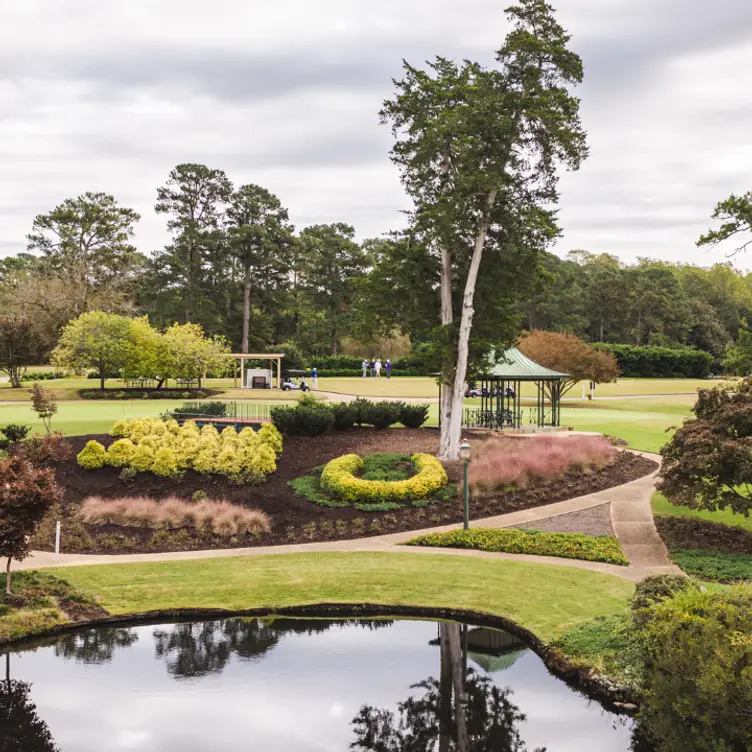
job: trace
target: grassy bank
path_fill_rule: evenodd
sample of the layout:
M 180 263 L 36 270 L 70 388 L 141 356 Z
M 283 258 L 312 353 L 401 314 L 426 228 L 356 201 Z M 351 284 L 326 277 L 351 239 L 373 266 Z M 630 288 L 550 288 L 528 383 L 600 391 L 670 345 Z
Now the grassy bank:
M 218 608 L 235 610 L 264 607 L 269 609 L 319 603 L 362 603 L 464 609 L 506 617 L 549 641 L 597 617 L 623 613 L 634 586 L 616 577 L 572 568 L 507 561 L 494 561 L 414 554 L 348 553 L 320 553 L 278 556 L 240 557 L 145 564 L 71 567 L 49 570 L 112 614 L 123 615 L 147 611 L 186 608 Z

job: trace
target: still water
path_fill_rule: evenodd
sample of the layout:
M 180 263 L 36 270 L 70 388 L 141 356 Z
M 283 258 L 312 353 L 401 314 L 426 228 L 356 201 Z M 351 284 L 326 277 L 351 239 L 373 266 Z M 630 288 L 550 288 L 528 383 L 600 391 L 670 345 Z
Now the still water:
M 383 752 L 492 752 L 628 752 L 632 725 L 590 702 L 550 675 L 538 657 L 513 637 L 503 632 L 450 623 L 404 620 L 329 621 L 286 619 L 230 619 L 219 621 L 87 630 L 0 656 L 5 679 L 0 681 L 0 749 L 30 752 L 108 752 L 137 750 L 147 752 L 248 752 L 338 752 L 347 750 Z

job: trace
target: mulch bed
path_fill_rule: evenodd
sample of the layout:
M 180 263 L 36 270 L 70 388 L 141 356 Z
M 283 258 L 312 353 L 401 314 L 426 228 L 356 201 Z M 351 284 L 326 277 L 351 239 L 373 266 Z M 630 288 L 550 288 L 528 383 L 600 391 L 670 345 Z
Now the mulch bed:
M 356 538 L 418 529 L 456 522 L 462 520 L 462 502 L 460 497 L 430 507 L 417 509 L 410 507 L 395 512 L 366 514 L 352 508 L 336 509 L 324 508 L 296 495 L 287 483 L 336 457 L 347 454 L 438 452 L 439 433 L 431 429 L 388 429 L 356 428 L 319 437 L 286 437 L 283 455 L 278 459 L 278 470 L 261 486 L 239 486 L 224 477 L 201 475 L 189 470 L 180 478 L 161 479 L 151 474 L 140 474 L 130 481 L 121 481 L 119 468 L 84 471 L 74 459 L 56 467 L 56 479 L 64 490 L 62 551 L 70 553 L 113 553 L 154 552 L 271 545 Z M 157 499 L 174 496 L 190 499 L 198 489 L 213 498 L 224 498 L 234 503 L 263 510 L 270 518 L 273 531 L 260 537 L 240 535 L 230 539 L 186 529 L 175 531 L 158 531 L 112 525 L 84 526 L 75 517 L 76 506 L 87 497 L 97 495 L 109 498 L 144 495 Z M 629 453 L 620 453 L 614 463 L 606 468 L 585 474 L 575 473 L 526 489 L 473 499 L 471 505 L 474 519 L 540 506 L 607 489 L 636 479 L 654 471 L 657 466 L 651 460 Z M 41 528 L 34 542 L 35 547 L 50 551 L 54 544 L 54 520 L 51 516 Z M 90 439 L 97 439 L 106 446 L 115 440 L 106 435 L 70 438 L 76 455 Z M 461 462 L 447 465 L 450 482 L 459 483 L 462 471 Z M 467 432 L 467 438 L 474 438 L 473 432 Z
M 685 517 L 659 516 L 654 519 L 659 533 L 670 550 L 683 549 L 712 551 L 722 553 L 752 555 L 752 533 L 744 529 L 703 520 Z
M 610 513 L 610 502 L 588 509 L 548 518 L 531 523 L 515 526 L 519 529 L 532 529 L 545 532 L 574 533 L 580 533 L 593 536 L 615 536 Z

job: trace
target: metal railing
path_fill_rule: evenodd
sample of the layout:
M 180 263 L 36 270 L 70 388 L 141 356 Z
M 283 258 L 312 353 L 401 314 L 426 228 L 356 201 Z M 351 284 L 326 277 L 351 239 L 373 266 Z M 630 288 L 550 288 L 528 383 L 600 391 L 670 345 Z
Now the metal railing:
M 270 420 L 270 406 L 266 404 L 251 403 L 247 402 L 203 401 L 199 402 L 186 402 L 180 407 L 164 414 L 181 422 L 190 420 L 210 422 L 214 419 L 218 422 L 224 422 L 231 423 L 233 419 L 240 423 L 266 422 Z

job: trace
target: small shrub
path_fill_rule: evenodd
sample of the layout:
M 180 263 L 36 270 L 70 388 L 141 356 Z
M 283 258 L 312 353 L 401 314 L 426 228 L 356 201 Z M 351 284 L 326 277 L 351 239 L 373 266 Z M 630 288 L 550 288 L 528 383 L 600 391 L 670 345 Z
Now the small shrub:
M 329 508 L 343 508 L 349 506 L 348 502 L 332 498 L 321 489 L 319 477 L 312 475 L 307 475 L 288 482 L 288 485 L 295 490 L 296 495 L 304 498 L 318 505 Z
M 78 465 L 87 470 L 99 469 L 103 467 L 107 464 L 107 453 L 104 446 L 100 443 L 96 441 L 89 441 L 81 452 L 78 454 L 77 459 Z
M 197 489 L 192 495 L 191 499 L 195 502 L 204 500 L 208 498 L 208 494 L 202 489 Z
M 332 408 L 324 404 L 307 401 L 300 401 L 296 406 L 292 407 L 285 406 L 272 408 L 270 412 L 273 423 L 281 433 L 290 436 L 316 436 L 326 434 L 333 429 L 335 420 Z
M 179 474 L 179 470 L 176 458 L 175 453 L 170 447 L 163 446 L 156 450 L 151 468 L 152 473 L 160 477 L 171 477 Z
M 154 452 L 152 448 L 146 444 L 140 443 L 136 446 L 131 463 L 131 467 L 138 472 L 148 472 L 150 471 L 154 461 Z
M 475 528 L 468 530 L 457 530 L 418 537 L 409 541 L 407 545 L 480 550 L 484 551 L 559 557 L 591 561 L 597 561 L 626 566 L 628 562 L 617 539 L 610 536 L 595 537 L 576 533 L 553 533 L 513 529 L 491 529 Z
M 631 606 L 633 611 L 640 611 L 650 607 L 688 589 L 691 585 L 691 581 L 687 577 L 676 574 L 660 574 L 648 576 L 637 584 Z
M 740 750 L 748 749 L 752 735 L 752 722 L 749 711 L 752 692 L 752 585 L 740 585 L 721 591 L 708 591 L 695 586 L 653 606 L 649 619 L 639 633 L 645 662 L 643 699 L 639 719 L 657 743 L 656 747 L 666 752 Z
M 8 424 L 0 430 L 13 444 L 18 443 L 25 439 L 31 430 L 31 426 L 19 424 Z
M 402 508 L 401 504 L 394 502 L 381 502 L 379 503 L 367 503 L 355 504 L 354 507 L 359 511 L 369 513 L 388 512 L 398 510 Z
M 370 402 L 360 406 L 360 420 L 361 424 L 371 425 L 378 430 L 383 430 L 400 422 L 406 405 L 402 402 L 378 402 L 372 403 Z
M 37 466 L 50 467 L 73 458 L 74 452 L 72 446 L 60 432 L 43 436 L 33 436 L 25 441 L 22 445 L 20 454 L 29 462 Z
M 132 462 L 136 447 L 130 439 L 124 438 L 113 442 L 107 450 L 107 463 L 113 467 L 120 468 L 128 466 Z
M 336 403 L 332 408 L 334 415 L 334 428 L 339 431 L 351 429 L 354 425 L 358 415 L 357 407 L 350 403 Z
M 119 476 L 119 480 L 126 482 L 133 480 L 137 474 L 136 468 L 132 467 L 124 467 Z
M 421 428 L 427 422 L 429 413 L 429 405 L 415 405 L 405 404 L 401 411 L 399 422 L 408 428 L 416 429 Z
M 283 439 L 278 429 L 272 424 L 267 423 L 262 426 L 258 433 L 258 439 L 272 448 L 278 457 L 283 451 Z

